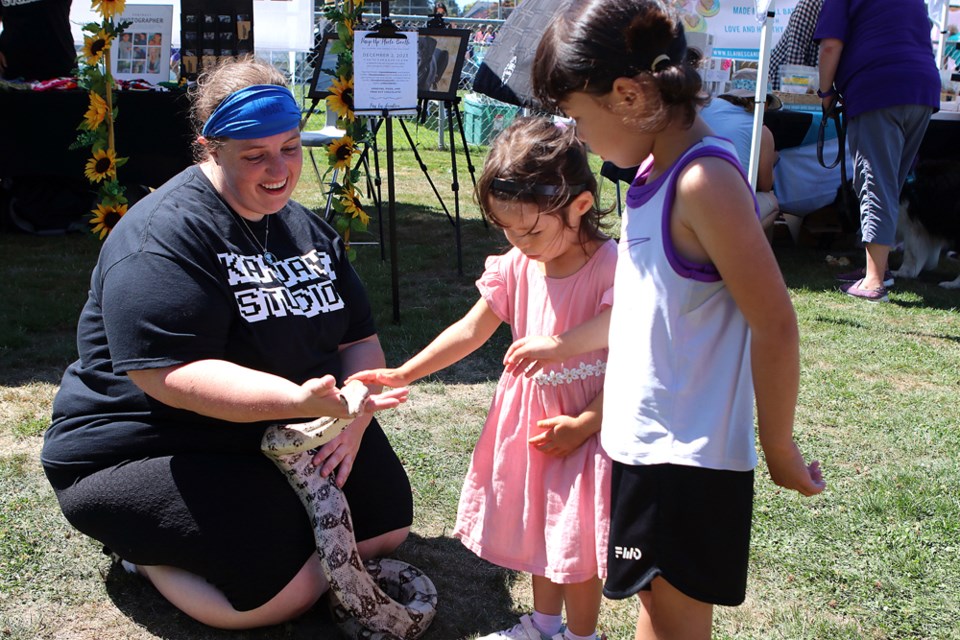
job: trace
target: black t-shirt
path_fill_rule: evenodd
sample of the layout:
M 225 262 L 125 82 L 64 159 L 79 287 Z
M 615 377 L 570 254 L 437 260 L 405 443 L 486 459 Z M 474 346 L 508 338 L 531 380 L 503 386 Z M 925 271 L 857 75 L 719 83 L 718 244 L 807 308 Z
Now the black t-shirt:
M 232 423 L 173 408 L 148 397 L 125 376 L 126 371 L 166 367 L 204 359 L 220 359 L 280 376 L 297 383 L 326 374 L 342 376 L 338 346 L 374 335 L 375 329 L 368 299 L 335 231 L 312 212 L 294 202 L 249 228 L 262 241 L 269 223 L 269 249 L 279 260 L 269 266 L 239 220 L 198 167 L 190 167 L 131 208 L 105 242 L 91 279 L 91 288 L 78 325 L 78 360 L 66 370 L 53 407 L 53 423 L 47 432 L 41 461 L 49 468 L 103 467 L 127 459 L 197 451 L 257 452 L 266 423 L 242 424 Z
M 0 0 L 0 17 L 2 24 L 0 35 L 0 50 L 6 58 L 7 68 L 3 75 L 7 79 L 45 80 L 70 75 L 76 66 L 76 56 L 69 20 L 71 0 Z

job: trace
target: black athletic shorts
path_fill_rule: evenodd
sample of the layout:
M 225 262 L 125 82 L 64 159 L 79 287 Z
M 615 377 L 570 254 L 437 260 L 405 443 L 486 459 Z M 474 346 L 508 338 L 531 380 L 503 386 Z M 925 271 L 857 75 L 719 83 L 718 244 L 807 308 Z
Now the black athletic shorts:
M 304 508 L 280 470 L 264 455 L 210 454 L 205 452 L 131 461 L 79 477 L 59 471 L 46 471 L 65 515 L 73 527 L 99 541 L 126 561 L 144 565 L 170 565 L 202 576 L 221 590 L 238 611 L 252 610 L 266 603 L 290 582 L 315 550 L 314 537 Z M 365 540 L 412 524 L 412 493 L 406 473 L 379 425 L 374 420 L 366 430 L 355 464 L 344 488 L 351 510 L 357 540 Z
M 740 472 L 674 465 L 626 465 L 613 461 L 611 486 L 612 500 L 607 569 L 608 573 L 603 591 L 608 598 L 623 599 L 649 588 L 653 579 L 660 575 L 671 585 L 689 597 L 707 603 L 731 606 L 740 605 L 745 598 L 753 499 L 753 471 Z

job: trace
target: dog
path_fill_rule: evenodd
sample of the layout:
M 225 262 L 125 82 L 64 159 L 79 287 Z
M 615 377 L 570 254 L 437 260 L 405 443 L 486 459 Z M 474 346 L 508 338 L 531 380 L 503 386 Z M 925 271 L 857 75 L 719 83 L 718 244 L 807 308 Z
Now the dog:
M 934 269 L 938 264 L 943 250 L 960 247 L 960 160 L 926 160 L 918 163 L 913 178 L 904 188 L 901 193 L 897 232 L 898 237 L 902 238 L 904 249 L 903 260 L 899 269 L 892 272 L 895 277 L 916 278 L 921 271 Z M 941 282 L 939 286 L 950 289 L 960 289 L 960 275 L 952 281 Z

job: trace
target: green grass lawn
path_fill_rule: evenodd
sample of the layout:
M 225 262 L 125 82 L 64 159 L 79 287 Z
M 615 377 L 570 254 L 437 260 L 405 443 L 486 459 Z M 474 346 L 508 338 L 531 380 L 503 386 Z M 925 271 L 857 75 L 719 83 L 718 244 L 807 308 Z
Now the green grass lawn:
M 776 252 L 798 313 L 801 331 L 802 385 L 795 433 L 807 457 L 822 460 L 829 488 L 811 500 L 781 491 L 768 480 L 762 461 L 758 469 L 750 577 L 746 604 L 737 608 L 717 608 L 715 638 L 800 639 L 960 639 L 960 321 L 960 292 L 941 290 L 935 282 L 956 276 L 960 265 L 944 260 L 936 274 L 924 274 L 919 281 L 898 280 L 888 305 L 870 305 L 845 298 L 836 289 L 826 250 L 778 246 Z M 64 520 L 39 466 L 38 455 L 60 373 L 75 356 L 73 332 L 100 243 L 90 235 L 44 238 L 0 233 L 0 626 L 0 638 L 13 640 L 103 638 L 252 639 L 337 637 L 321 605 L 299 620 L 271 629 L 229 633 L 209 629 L 182 616 L 139 579 L 114 569 L 95 543 L 74 532 Z M 528 576 L 504 571 L 478 560 L 450 536 L 462 478 L 490 400 L 510 334 L 503 327 L 489 344 L 463 362 L 413 386 L 408 404 L 380 418 L 411 476 L 416 502 L 415 532 L 400 554 L 429 573 L 440 591 L 439 612 L 427 640 L 451 640 L 507 626 L 531 606 Z M 453 229 L 405 142 L 398 137 L 396 164 L 400 324 L 393 323 L 390 269 L 376 246 L 357 246 L 355 264 L 370 290 L 389 364 L 400 364 L 473 304 L 485 256 L 505 249 L 503 235 L 481 224 L 459 152 L 464 275 L 458 275 Z M 453 213 L 449 151 L 436 151 L 436 132 L 413 130 L 429 173 Z M 610 638 L 632 638 L 635 602 L 604 602 L 601 625 Z M 321 207 L 323 196 L 307 160 L 297 198 L 310 206 Z M 471 148 L 474 164 L 482 163 L 482 149 Z

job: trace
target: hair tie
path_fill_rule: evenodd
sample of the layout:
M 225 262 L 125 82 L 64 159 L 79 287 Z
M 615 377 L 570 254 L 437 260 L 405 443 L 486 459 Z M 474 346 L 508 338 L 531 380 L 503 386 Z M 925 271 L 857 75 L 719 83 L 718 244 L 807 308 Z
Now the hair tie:
M 252 85 L 231 94 L 221 102 L 204 124 L 202 135 L 209 138 L 224 137 L 243 140 L 267 137 L 299 128 L 300 120 L 300 112 L 296 101 L 289 89 L 278 85 Z
M 661 62 L 665 61 L 670 62 L 671 60 L 670 56 L 665 54 L 661 54 L 655 58 L 651 64 L 650 69 L 653 73 L 657 71 L 657 67 Z

